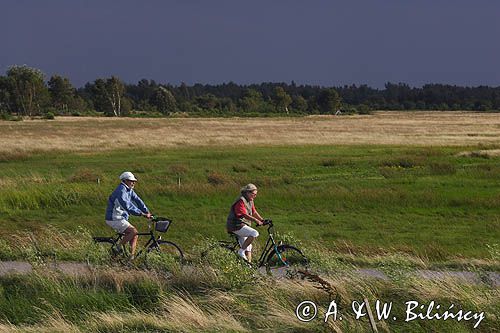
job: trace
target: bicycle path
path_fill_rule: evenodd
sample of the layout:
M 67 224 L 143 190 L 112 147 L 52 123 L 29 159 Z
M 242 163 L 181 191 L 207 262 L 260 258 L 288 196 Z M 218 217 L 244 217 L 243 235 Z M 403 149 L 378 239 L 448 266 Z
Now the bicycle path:
M 450 278 L 455 279 L 470 284 L 477 284 L 486 283 L 496 288 L 500 286 L 500 272 L 484 272 L 480 274 L 475 272 L 465 271 L 455 271 L 417 270 L 413 273 L 418 277 L 430 280 L 442 280 Z M 94 268 L 85 263 L 77 262 L 50 262 L 43 265 L 43 268 L 64 273 L 70 275 L 87 274 L 93 271 Z M 28 274 L 34 271 L 34 267 L 31 263 L 22 261 L 0 261 L 0 276 L 4 276 L 10 274 Z M 349 273 L 367 278 L 373 278 L 385 280 L 390 280 L 390 277 L 385 274 L 382 270 L 374 268 L 359 268 Z M 265 275 L 265 269 L 261 268 L 261 272 Z M 188 265 L 183 269 L 189 269 Z M 286 276 L 285 271 L 282 276 Z

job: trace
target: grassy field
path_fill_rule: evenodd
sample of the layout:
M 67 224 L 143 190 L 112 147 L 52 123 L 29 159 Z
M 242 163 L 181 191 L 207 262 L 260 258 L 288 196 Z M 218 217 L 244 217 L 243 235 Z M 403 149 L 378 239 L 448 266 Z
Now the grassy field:
M 263 215 L 274 219 L 279 230 L 298 235 L 305 244 L 311 243 L 339 253 L 374 254 L 401 252 L 421 256 L 431 261 L 438 261 L 465 258 L 485 259 L 489 256 L 487 245 L 497 244 L 500 234 L 500 196 L 498 190 L 500 183 L 499 157 L 457 156 L 465 148 L 421 148 L 362 146 L 295 146 L 291 147 L 262 147 L 246 148 L 242 156 L 242 148 L 181 148 L 165 150 L 135 150 L 93 153 L 37 154 L 17 160 L 1 162 L 2 171 L 0 195 L 0 229 L 6 240 L 20 232 L 38 232 L 48 225 L 73 231 L 80 227 L 94 234 L 110 233 L 103 220 L 107 197 L 117 184 L 117 175 L 123 170 L 131 170 L 141 179 L 136 189 L 155 213 L 172 218 L 175 222 L 170 234 L 188 250 L 202 237 L 224 237 L 224 222 L 230 206 L 243 183 L 254 182 L 261 188 L 256 204 Z M 137 226 L 144 225 L 145 220 L 132 219 Z
M 384 297 L 400 302 L 409 299 L 454 302 L 491 313 L 481 330 L 489 333 L 497 321 L 498 288 L 462 285 L 451 280 L 435 284 L 396 274 L 391 282 L 376 281 L 364 282 L 355 276 L 339 277 L 334 272 L 348 272 L 350 265 L 384 267 L 405 273 L 406 269 L 444 267 L 471 270 L 499 270 L 500 230 L 500 118 L 497 114 L 454 113 L 396 113 L 384 112 L 369 116 L 317 117 L 290 119 L 121 119 L 69 118 L 50 121 L 0 122 L 0 137 L 5 143 L 0 150 L 0 259 L 36 261 L 41 256 L 63 260 L 81 260 L 86 257 L 91 235 L 111 235 L 103 220 L 107 197 L 118 183 L 117 177 L 124 169 L 134 172 L 139 179 L 137 190 L 154 213 L 168 216 L 175 221 L 168 235 L 183 247 L 198 273 L 191 276 L 179 271 L 166 280 L 161 272 L 127 271 L 119 273 L 98 269 L 94 276 L 72 278 L 41 272 L 33 275 L 0 278 L 1 331 L 98 331 L 102 332 L 157 331 L 310 331 L 368 331 L 366 324 L 350 317 L 345 322 L 304 324 L 293 318 L 293 307 L 301 297 L 310 297 L 327 304 L 328 296 L 307 283 L 258 281 L 262 286 L 250 288 L 244 283 L 228 284 L 228 272 L 207 270 L 196 266 L 200 247 L 208 238 L 226 238 L 224 226 L 229 207 L 242 185 L 250 181 L 260 186 L 256 204 L 262 215 L 273 219 L 280 234 L 297 243 L 311 255 L 345 301 L 367 295 L 374 299 Z M 383 323 L 392 331 L 470 331 L 470 323 L 423 321 L 410 323 Z M 255 276 L 231 270 L 231 277 L 242 275 L 242 282 L 255 283 Z M 145 220 L 133 218 L 132 223 L 144 229 Z M 144 299 L 144 295 L 157 295 L 151 300 Z M 227 313 L 236 307 L 238 314 Z
M 455 146 L 478 145 L 487 146 L 500 146 L 500 118 L 497 113 L 457 112 L 394 112 L 377 112 L 372 115 L 334 116 L 318 116 L 290 118 L 237 118 L 195 119 L 169 118 L 165 119 L 97 118 L 63 117 L 52 121 L 42 120 L 17 122 L 7 121 L 0 121 L 0 140 L 3 144 L 0 148 L 0 153 L 21 155 L 26 152 L 39 151 L 82 151 L 91 152 L 133 148 L 166 148 L 190 146 L 202 146 L 206 147 L 244 145 L 250 144 L 263 145 L 367 145 Z

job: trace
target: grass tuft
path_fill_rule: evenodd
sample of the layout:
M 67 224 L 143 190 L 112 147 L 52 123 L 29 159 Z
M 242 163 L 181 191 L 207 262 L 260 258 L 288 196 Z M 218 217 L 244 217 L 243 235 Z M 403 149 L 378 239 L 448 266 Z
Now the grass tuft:
M 80 168 L 73 172 L 75 173 L 68 178 L 69 182 L 76 183 L 98 183 L 102 181 L 103 177 L 102 173 L 100 171 L 87 168 Z
M 433 175 L 451 175 L 456 174 L 457 170 L 454 164 L 442 162 L 440 163 L 435 162 L 437 163 L 431 163 L 429 164 L 430 174 Z
M 207 177 L 208 183 L 212 185 L 224 185 L 232 182 L 231 178 L 228 176 L 219 172 L 210 172 Z
M 20 151 L 10 151 L 8 152 L 1 152 L 0 155 L 0 163 L 2 162 L 6 162 L 23 161 L 28 160 L 32 154 L 30 152 Z

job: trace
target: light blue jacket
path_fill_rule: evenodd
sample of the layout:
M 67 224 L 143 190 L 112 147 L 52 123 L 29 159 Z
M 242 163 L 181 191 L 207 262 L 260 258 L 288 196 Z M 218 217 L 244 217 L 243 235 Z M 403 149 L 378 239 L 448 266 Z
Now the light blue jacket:
M 149 211 L 145 204 L 135 192 L 130 188 L 123 183 L 121 183 L 113 192 L 108 199 L 108 203 L 106 211 L 106 215 L 105 219 L 109 221 L 112 220 L 119 220 L 123 219 L 128 220 L 129 214 L 139 216 L 143 213 L 148 213 Z

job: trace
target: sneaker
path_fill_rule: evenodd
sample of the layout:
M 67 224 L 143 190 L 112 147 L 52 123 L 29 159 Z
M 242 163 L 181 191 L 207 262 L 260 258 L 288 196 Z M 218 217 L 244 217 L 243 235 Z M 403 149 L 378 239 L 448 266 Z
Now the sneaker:
M 245 253 L 244 249 L 239 249 L 238 251 L 238 255 L 243 258 L 243 259 L 247 261 L 248 260 L 245 254 Z

